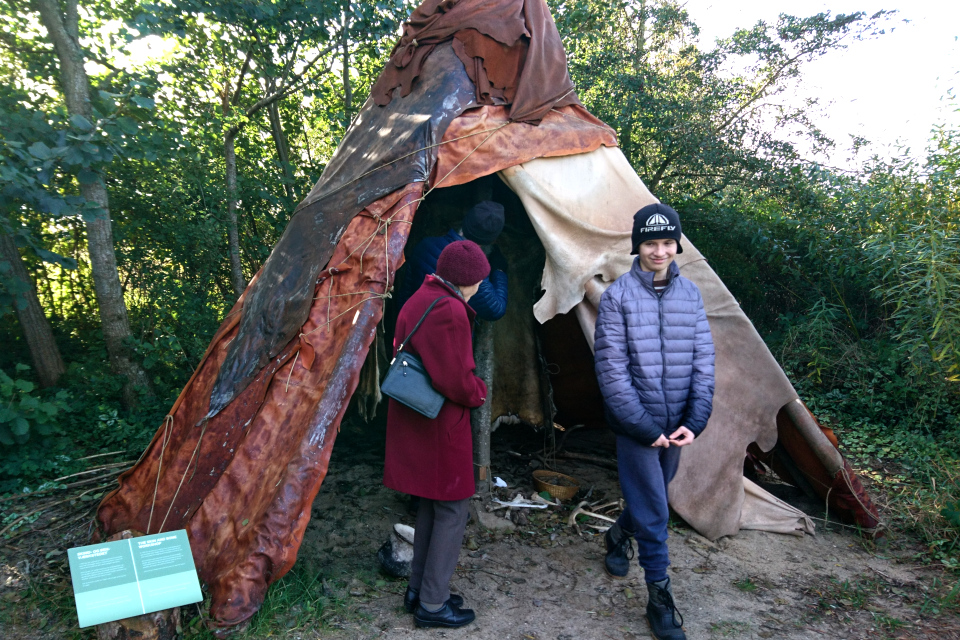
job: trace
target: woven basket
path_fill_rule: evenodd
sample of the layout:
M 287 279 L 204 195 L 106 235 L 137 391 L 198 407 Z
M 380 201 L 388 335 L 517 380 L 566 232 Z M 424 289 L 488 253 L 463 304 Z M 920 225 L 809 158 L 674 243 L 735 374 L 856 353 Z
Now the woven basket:
M 532 472 L 535 487 L 540 491 L 545 491 L 555 498 L 562 500 L 566 500 L 572 498 L 579 490 L 581 484 L 579 480 L 570 476 L 557 472 L 544 469 L 539 469 Z M 574 486 L 561 486 L 547 482 L 546 479 L 551 479 L 553 478 L 561 478 L 571 483 Z

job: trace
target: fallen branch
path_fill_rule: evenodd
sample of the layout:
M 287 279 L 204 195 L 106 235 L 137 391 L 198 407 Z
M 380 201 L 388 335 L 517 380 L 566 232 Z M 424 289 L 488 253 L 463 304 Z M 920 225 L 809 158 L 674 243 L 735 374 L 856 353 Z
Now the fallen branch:
M 131 465 L 136 461 L 121 461 L 123 462 L 112 463 L 95 467 L 79 472 L 55 479 L 53 482 L 59 482 L 67 479 L 100 471 L 116 468 L 122 466 L 127 466 Z
M 88 484 L 92 481 L 100 480 L 114 476 L 119 475 L 119 472 L 114 471 L 113 473 L 106 473 L 94 478 L 90 478 L 74 483 L 49 488 L 36 491 L 28 492 L 0 498 L 0 503 L 25 498 L 32 498 L 39 496 L 66 489 L 74 488 Z M 98 471 L 111 471 L 117 468 L 131 465 L 135 461 L 126 461 L 122 462 L 103 465 L 89 469 L 88 470 L 56 479 L 55 482 L 65 479 Z M 98 454 L 101 455 L 111 455 L 109 454 Z
M 127 452 L 124 450 L 119 450 L 115 451 L 105 453 L 97 454 L 79 458 L 76 460 L 89 460 L 95 458 L 113 455 Z

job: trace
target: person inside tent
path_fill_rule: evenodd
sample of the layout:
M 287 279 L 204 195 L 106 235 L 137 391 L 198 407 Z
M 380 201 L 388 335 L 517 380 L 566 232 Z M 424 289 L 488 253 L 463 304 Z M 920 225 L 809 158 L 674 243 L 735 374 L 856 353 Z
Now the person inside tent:
M 427 275 L 435 273 L 438 259 L 444 248 L 454 242 L 466 239 L 480 245 L 491 266 L 490 275 L 481 282 L 479 290 L 469 302 L 480 320 L 493 321 L 500 319 L 506 313 L 508 293 L 507 262 L 495 243 L 504 226 L 504 209 L 501 204 L 487 200 L 474 205 L 464 216 L 460 230 L 449 230 L 447 235 L 423 238 L 406 257 L 407 273 L 399 288 L 397 299 L 399 309 L 418 290 Z
M 633 254 L 638 256 L 630 270 L 615 281 L 601 296 L 595 330 L 595 367 L 609 426 L 616 433 L 619 479 L 626 506 L 616 523 L 606 533 L 605 569 L 612 577 L 626 577 L 632 552 L 631 536 L 636 538 L 638 562 L 643 569 L 649 595 L 646 612 L 653 634 L 659 640 L 684 640 L 683 621 L 676 608 L 668 573 L 668 486 L 677 471 L 681 448 L 692 443 L 705 427 L 712 411 L 715 350 L 701 294 L 696 284 L 681 276 L 673 258 L 682 250 L 680 221 L 676 210 L 659 202 L 642 208 L 635 214 L 632 235 Z

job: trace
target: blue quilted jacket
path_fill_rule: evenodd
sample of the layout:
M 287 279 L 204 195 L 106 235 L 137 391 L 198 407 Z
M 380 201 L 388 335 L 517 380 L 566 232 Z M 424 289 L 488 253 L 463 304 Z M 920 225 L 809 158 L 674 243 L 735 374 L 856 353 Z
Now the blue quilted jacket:
M 680 426 L 687 426 L 696 436 L 702 432 L 711 413 L 714 388 L 714 347 L 700 291 L 691 281 L 681 276 L 675 262 L 669 268 L 670 282 L 659 297 L 653 287 L 653 273 L 641 270 L 638 258 L 630 271 L 616 280 L 602 295 L 595 332 L 595 369 L 604 399 L 608 423 L 616 433 L 628 436 L 649 447 L 662 434 L 668 436 Z
M 400 307 L 419 289 L 426 275 L 435 273 L 437 263 L 441 252 L 447 245 L 465 239 L 455 231 L 451 229 L 446 235 L 442 236 L 424 238 L 412 251 L 407 254 L 405 266 L 406 274 L 397 294 L 398 303 Z M 477 317 L 484 320 L 493 321 L 500 319 L 506 312 L 508 293 L 508 279 L 506 273 L 492 265 L 490 276 L 482 281 L 478 292 L 470 299 L 469 304 L 477 313 Z

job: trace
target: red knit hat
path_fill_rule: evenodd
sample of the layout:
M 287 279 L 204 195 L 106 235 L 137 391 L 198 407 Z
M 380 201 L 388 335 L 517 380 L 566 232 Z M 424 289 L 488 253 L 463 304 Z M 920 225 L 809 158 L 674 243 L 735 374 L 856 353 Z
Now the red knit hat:
M 480 246 L 470 240 L 454 241 L 445 247 L 438 258 L 436 269 L 437 275 L 452 284 L 459 286 L 471 286 L 485 279 L 490 274 L 490 267 L 487 259 Z

